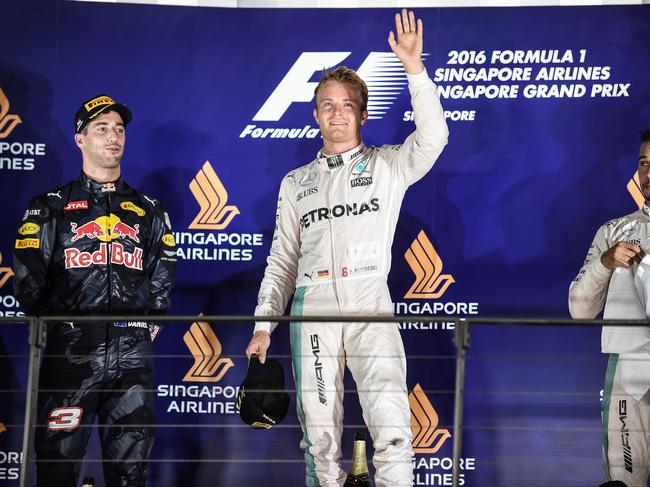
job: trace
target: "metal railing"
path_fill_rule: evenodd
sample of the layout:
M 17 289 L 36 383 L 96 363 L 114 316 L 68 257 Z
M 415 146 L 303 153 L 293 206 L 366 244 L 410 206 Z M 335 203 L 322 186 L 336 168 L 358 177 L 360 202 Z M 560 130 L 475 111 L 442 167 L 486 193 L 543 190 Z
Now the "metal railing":
M 252 322 L 256 321 L 289 322 L 362 322 L 381 323 L 408 322 L 431 323 L 453 323 L 455 328 L 454 344 L 456 351 L 456 364 L 454 393 L 453 450 L 452 485 L 456 487 L 460 485 L 460 461 L 462 452 L 463 412 L 465 393 L 465 375 L 467 356 L 471 341 L 471 331 L 473 327 L 488 325 L 515 326 L 650 326 L 650 321 L 642 320 L 581 320 L 559 319 L 503 318 L 471 318 L 463 317 L 410 315 L 384 316 L 339 315 L 335 316 L 264 316 L 180 315 L 155 317 L 156 322 L 164 323 L 201 321 L 210 323 L 215 322 Z M 30 485 L 32 465 L 36 462 L 33 458 L 34 436 L 36 425 L 36 411 L 41 355 L 47 336 L 47 324 L 51 322 L 72 321 L 79 323 L 122 321 L 152 321 L 152 316 L 117 315 L 107 316 L 69 316 L 25 317 L 0 317 L 0 323 L 29 323 L 29 360 L 23 438 L 23 456 L 20 472 L 20 486 L 25 487 Z

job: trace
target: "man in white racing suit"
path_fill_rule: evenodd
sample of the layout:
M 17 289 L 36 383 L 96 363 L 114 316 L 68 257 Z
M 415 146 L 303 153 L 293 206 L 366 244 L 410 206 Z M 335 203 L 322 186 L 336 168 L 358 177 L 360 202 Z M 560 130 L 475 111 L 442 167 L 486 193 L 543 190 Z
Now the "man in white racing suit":
M 634 213 L 608 221 L 598 230 L 579 274 L 571 284 L 569 292 L 569 308 L 572 318 L 593 319 L 604 309 L 604 319 L 645 320 L 650 314 L 650 256 L 646 256 L 646 250 L 650 248 L 650 129 L 642 132 L 638 171 L 639 185 L 646 201 L 643 207 Z M 643 327 L 602 326 L 601 351 L 609 354 L 602 405 L 603 433 L 603 455 L 607 480 L 623 481 L 629 487 L 646 487 L 650 469 L 650 359 L 650 329 Z
M 360 129 L 367 119 L 367 86 L 353 70 L 343 67 L 325 74 L 316 88 L 314 114 L 323 136 L 323 148 L 312 162 L 288 173 L 280 186 L 274 236 L 255 312 L 257 316 L 281 315 L 295 290 L 291 315 L 392 315 L 392 301 L 386 284 L 391 260 L 391 245 L 405 190 L 429 171 L 447 143 L 448 132 L 436 88 L 422 64 L 422 21 L 405 9 L 395 17 L 397 37 L 391 31 L 388 42 L 407 73 L 416 129 L 402 145 L 366 147 L 361 140 Z M 356 383 L 365 421 L 373 439 L 376 486 L 411 486 L 413 481 L 410 417 L 406 383 L 406 365 L 403 345 L 396 323 L 335 323 L 293 322 L 291 326 L 291 342 L 298 414 L 303 430 L 302 446 L 306 461 L 306 486 L 343 486 L 345 473 L 340 466 L 343 411 L 343 375 L 346 362 Z M 259 355 L 263 362 L 276 323 L 259 322 L 245 353 Z

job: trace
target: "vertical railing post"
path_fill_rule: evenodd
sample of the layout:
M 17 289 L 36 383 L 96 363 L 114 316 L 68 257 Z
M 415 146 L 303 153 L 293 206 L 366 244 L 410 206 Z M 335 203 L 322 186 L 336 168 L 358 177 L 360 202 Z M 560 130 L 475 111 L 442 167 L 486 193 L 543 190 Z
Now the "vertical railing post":
M 30 317 L 29 326 L 29 344 L 30 348 L 29 357 L 28 384 L 27 382 L 23 438 L 22 457 L 20 477 L 20 487 L 29 487 L 31 483 L 33 464 L 32 458 L 33 456 L 34 434 L 37 410 L 37 401 L 41 355 L 42 349 L 45 345 L 46 333 L 46 325 L 40 317 Z
M 460 464 L 462 445 L 463 423 L 464 384 L 465 374 L 466 352 L 469 346 L 470 323 L 462 319 L 456 320 L 455 337 L 455 344 L 457 352 L 456 363 L 455 393 L 454 398 L 454 423 L 453 446 L 453 459 L 452 482 L 452 487 L 460 487 Z

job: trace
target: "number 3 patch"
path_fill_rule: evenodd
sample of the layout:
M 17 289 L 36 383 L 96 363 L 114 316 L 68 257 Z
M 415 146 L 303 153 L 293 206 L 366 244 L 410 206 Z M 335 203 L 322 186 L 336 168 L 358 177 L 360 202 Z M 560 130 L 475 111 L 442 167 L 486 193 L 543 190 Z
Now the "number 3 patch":
M 79 428 L 83 414 L 83 409 L 80 407 L 62 407 L 51 410 L 48 419 L 48 430 L 73 430 Z

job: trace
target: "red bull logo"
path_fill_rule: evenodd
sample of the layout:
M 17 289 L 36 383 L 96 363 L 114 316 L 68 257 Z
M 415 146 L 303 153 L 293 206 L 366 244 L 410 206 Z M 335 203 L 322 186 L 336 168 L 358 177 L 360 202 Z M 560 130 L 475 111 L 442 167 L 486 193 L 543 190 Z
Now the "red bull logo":
M 114 214 L 103 216 L 80 225 L 71 222 L 71 231 L 73 235 L 70 242 L 75 242 L 84 238 L 91 239 L 96 239 L 102 242 L 98 250 L 92 252 L 84 251 L 74 248 L 65 249 L 65 269 L 84 268 L 94 265 L 105 265 L 109 263 L 124 266 L 131 269 L 143 270 L 143 252 L 142 248 L 136 248 L 132 253 L 125 250 L 121 243 L 115 242 L 108 246 L 109 242 L 120 239 L 129 239 L 140 244 L 138 224 L 131 226 L 123 222 Z
M 65 250 L 65 269 L 82 268 L 86 268 L 92 265 L 105 265 L 109 263 L 109 258 L 111 264 L 124 266 L 131 269 L 139 270 L 143 270 L 143 250 L 140 248 L 136 248 L 133 253 L 125 251 L 122 244 L 116 242 L 111 245 L 110 256 L 108 254 L 108 243 L 101 243 L 99 249 L 93 252 L 80 251 L 79 249 L 71 248 Z
M 83 238 L 93 239 L 97 239 L 103 242 L 107 242 L 118 239 L 130 239 L 137 243 L 141 243 L 138 236 L 139 230 L 139 224 L 131 226 L 123 222 L 116 215 L 112 214 L 109 216 L 103 216 L 79 226 L 75 222 L 71 223 L 71 230 L 74 235 L 71 240 L 72 243 Z
M 119 236 L 121 238 L 129 238 L 137 243 L 141 242 L 137 236 L 139 232 L 139 224 L 136 224 L 132 227 L 120 221 L 115 224 L 112 229 L 112 233 Z
M 75 242 L 80 239 L 86 237 L 90 239 L 94 239 L 100 237 L 106 237 L 107 235 L 102 226 L 98 222 L 94 221 L 91 221 L 78 227 L 76 223 L 72 222 L 71 225 L 71 230 L 74 234 L 73 239 L 72 237 L 71 242 Z

